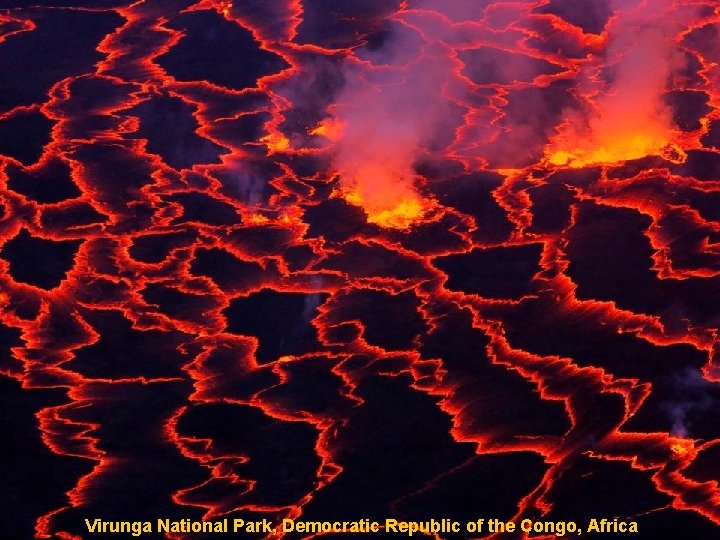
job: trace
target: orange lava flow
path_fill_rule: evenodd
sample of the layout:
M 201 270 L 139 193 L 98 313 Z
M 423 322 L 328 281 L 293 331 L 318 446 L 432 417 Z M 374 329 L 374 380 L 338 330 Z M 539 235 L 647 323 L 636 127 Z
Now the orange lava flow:
M 674 524 L 704 540 L 717 537 L 720 525 L 720 335 L 720 48 L 720 13 L 714 0 L 607 1 L 609 12 L 580 9 L 573 1 L 500 1 L 330 2 L 291 0 L 116 2 L 86 0 L 81 7 L 16 7 L 0 10 L 0 57 L 18 73 L 0 81 L 0 375 L 13 418 L 3 443 L 35 468 L 32 484 L 10 465 L 4 468 L 12 494 L 3 504 L 21 504 L 24 532 L 0 530 L 0 538 L 87 540 L 84 517 L 116 514 L 129 521 L 148 511 L 191 519 L 350 519 L 371 514 L 413 520 L 441 505 L 476 516 L 479 501 L 500 502 L 507 519 L 576 520 L 562 510 L 593 498 L 592 511 L 635 519 L 659 538 Z M 190 540 L 190 535 L 167 533 L 164 540 Z M 67 55 L 51 55 L 68 42 Z
M 679 145 L 679 135 L 673 113 L 665 97 L 673 75 L 685 67 L 687 60 L 680 52 L 679 43 L 681 32 L 696 14 L 692 11 L 666 2 L 618 5 L 616 14 L 605 29 L 602 59 L 591 55 L 582 69 L 579 95 L 583 101 L 584 109 L 565 111 L 565 119 L 544 150 L 549 164 L 579 168 L 600 164 L 611 164 L 654 155 L 669 158 L 675 162 L 682 162 L 684 155 Z
M 672 156 L 672 147 L 667 137 L 661 133 L 654 133 L 645 131 L 624 133 L 621 131 L 617 133 L 608 133 L 607 136 L 596 138 L 590 141 L 569 141 L 556 144 L 547 150 L 548 162 L 554 165 L 578 168 L 601 164 L 610 164 L 637 159 L 650 155 L 667 156 Z
M 369 163 L 359 165 L 353 175 L 341 176 L 347 185 L 352 186 L 349 191 L 342 193 L 346 200 L 352 204 L 362 207 L 367 214 L 368 222 L 387 228 L 406 229 L 424 217 L 428 204 L 407 181 L 400 181 L 381 163 Z
M 309 131 L 309 135 L 316 135 L 321 136 L 331 141 L 336 141 L 341 137 L 346 125 L 342 120 L 330 117 L 321 122 L 314 128 Z

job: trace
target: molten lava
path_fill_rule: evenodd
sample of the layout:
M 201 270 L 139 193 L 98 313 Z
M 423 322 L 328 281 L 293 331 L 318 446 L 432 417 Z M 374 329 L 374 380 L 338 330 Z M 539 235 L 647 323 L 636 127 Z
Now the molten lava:
M 648 120 L 647 118 L 635 119 L 631 115 L 619 121 L 606 121 L 602 116 L 592 122 L 589 129 L 579 134 L 575 129 L 563 129 L 545 150 L 548 162 L 554 165 L 578 168 L 601 164 L 609 164 L 636 159 L 651 155 L 673 157 L 672 161 L 677 161 L 676 155 L 682 155 L 682 151 L 672 143 L 672 134 L 669 130 L 666 122 Z
M 281 152 L 289 150 L 290 146 L 290 142 L 287 137 L 280 133 L 274 132 L 260 138 L 260 142 L 266 145 L 270 154 Z
M 352 173 L 341 175 L 342 185 L 349 187 L 341 193 L 347 201 L 362 208 L 366 213 L 368 222 L 387 228 L 402 229 L 407 229 L 422 219 L 430 203 L 422 198 L 406 179 L 399 179 L 381 163 L 367 163 L 361 165 Z
M 545 155 L 551 164 L 580 168 L 591 165 L 608 164 L 641 158 L 650 155 L 669 155 L 678 153 L 676 141 L 678 128 L 666 97 L 672 83 L 680 72 L 687 68 L 688 59 L 682 52 L 679 41 L 683 28 L 698 16 L 699 9 L 662 0 L 654 2 L 626 2 L 617 0 L 611 3 L 616 9 L 615 16 L 608 22 L 603 50 L 588 57 L 578 73 L 579 84 L 576 91 L 582 105 L 578 108 L 568 108 L 564 114 L 564 120 L 545 149 Z
M 328 118 L 319 123 L 317 126 L 309 131 L 309 135 L 314 135 L 321 136 L 333 142 L 339 140 L 345 130 L 345 124 L 342 120 L 332 117 L 328 117 Z
M 560 149 L 550 149 L 548 159 L 549 163 L 560 166 L 568 166 L 574 168 L 582 168 L 588 166 L 600 164 L 609 164 L 641 158 L 650 155 L 666 155 L 669 148 L 669 142 L 660 136 L 656 138 L 651 135 L 639 133 L 621 135 L 605 142 L 597 142 L 593 144 L 578 146 L 570 144 L 566 145 L 560 145 Z
M 720 361 L 718 337 L 720 274 L 720 13 L 717 0 L 414 0 L 347 2 L 324 0 L 55 0 L 48 2 L 8 1 L 0 11 L 0 79 L 0 392 L 4 412 L 0 450 L 0 539 L 91 540 L 84 519 L 123 519 L 318 521 L 376 515 L 421 522 L 439 514 L 468 522 L 482 515 L 520 522 L 544 516 L 552 523 L 602 516 L 638 519 L 636 540 L 720 538 Z M 648 155 L 666 157 L 619 166 L 607 165 Z M 191 539 L 171 532 L 163 540 Z

